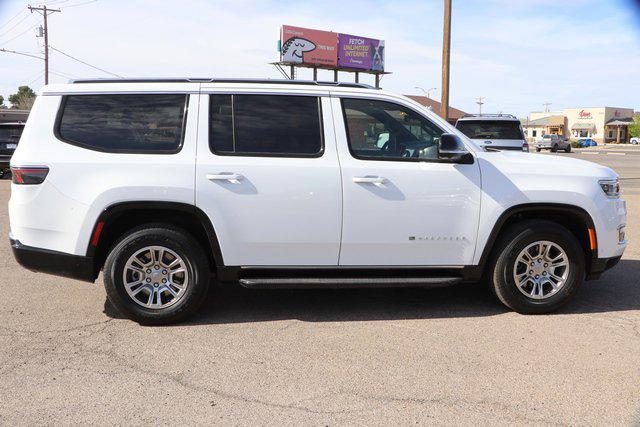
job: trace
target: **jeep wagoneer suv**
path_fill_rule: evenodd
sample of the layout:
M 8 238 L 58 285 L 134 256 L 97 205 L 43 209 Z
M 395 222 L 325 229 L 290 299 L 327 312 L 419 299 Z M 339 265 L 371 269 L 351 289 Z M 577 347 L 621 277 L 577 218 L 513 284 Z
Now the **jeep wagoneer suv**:
M 10 204 L 10 239 L 15 257 L 25 268 L 93 282 L 102 270 L 109 300 L 124 314 L 142 323 L 157 324 L 181 320 L 196 311 L 210 284 L 237 283 L 248 288 L 388 286 L 428 286 L 486 279 L 501 302 L 520 313 L 544 313 L 558 308 L 573 296 L 585 278 L 594 278 L 617 262 L 625 249 L 626 205 L 621 198 L 617 175 L 609 168 L 570 158 L 532 156 L 522 152 L 484 150 L 443 120 L 411 99 L 358 84 L 207 79 L 167 79 L 163 80 L 88 80 L 44 87 L 36 101 L 11 164 L 13 178 Z

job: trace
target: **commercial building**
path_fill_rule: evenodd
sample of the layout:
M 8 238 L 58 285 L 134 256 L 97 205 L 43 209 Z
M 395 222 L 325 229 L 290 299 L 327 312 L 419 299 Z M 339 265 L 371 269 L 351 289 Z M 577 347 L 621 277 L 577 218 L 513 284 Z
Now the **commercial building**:
M 604 107 L 594 107 L 592 108 L 568 108 L 558 112 L 532 112 L 527 119 L 522 121 L 522 126 L 528 141 L 532 142 L 546 134 L 557 134 L 573 139 L 592 139 L 599 143 L 622 143 L 629 142 L 629 125 L 633 123 L 634 110 L 630 108 Z

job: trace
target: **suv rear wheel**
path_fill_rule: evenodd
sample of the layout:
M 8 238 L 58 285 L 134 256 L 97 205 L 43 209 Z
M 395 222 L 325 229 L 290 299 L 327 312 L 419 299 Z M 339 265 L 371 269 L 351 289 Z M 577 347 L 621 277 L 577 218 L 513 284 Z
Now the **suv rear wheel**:
M 110 302 L 122 313 L 133 320 L 143 324 L 165 324 L 180 321 L 195 312 L 205 297 L 209 282 L 209 265 L 203 249 L 193 237 L 183 230 L 159 224 L 133 230 L 124 236 L 114 245 L 107 258 L 104 269 L 105 288 Z
M 585 273 L 585 260 L 583 251 L 577 239 L 565 228 L 555 223 L 541 220 L 530 220 L 511 227 L 499 241 L 492 265 L 491 276 L 495 293 L 502 303 L 519 313 L 532 314 L 551 312 L 568 302 L 582 284 Z
M 551 152 L 553 152 L 554 153 L 558 151 L 558 146 L 559 145 L 555 144 L 551 147 Z

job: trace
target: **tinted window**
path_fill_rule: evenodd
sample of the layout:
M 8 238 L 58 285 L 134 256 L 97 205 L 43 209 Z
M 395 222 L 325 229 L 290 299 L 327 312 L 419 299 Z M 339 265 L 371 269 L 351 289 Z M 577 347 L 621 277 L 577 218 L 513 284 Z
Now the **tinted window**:
M 457 122 L 456 127 L 469 138 L 474 139 L 515 139 L 519 140 L 524 138 L 521 130 L 520 123 L 516 121 L 502 121 L 480 120 L 476 121 L 470 120 L 462 120 Z
M 160 95 L 150 94 L 140 94 L 138 95 L 74 95 L 66 96 L 58 130 L 60 138 L 68 142 L 104 151 L 123 152 L 175 152 L 179 150 L 182 138 L 186 104 L 188 96 L 183 94 L 164 94 Z
M 210 95 L 210 149 L 217 154 L 230 154 L 286 156 L 314 156 L 322 153 L 322 133 L 319 97 L 267 95 Z
M 382 158 L 405 159 L 429 159 L 434 160 L 438 158 L 438 142 L 444 131 L 422 116 L 409 109 L 394 103 L 379 101 L 356 99 L 343 99 L 342 102 L 350 150 L 355 157 L 369 159 Z
M 0 143 L 17 143 L 19 140 L 24 127 L 23 125 L 0 125 Z

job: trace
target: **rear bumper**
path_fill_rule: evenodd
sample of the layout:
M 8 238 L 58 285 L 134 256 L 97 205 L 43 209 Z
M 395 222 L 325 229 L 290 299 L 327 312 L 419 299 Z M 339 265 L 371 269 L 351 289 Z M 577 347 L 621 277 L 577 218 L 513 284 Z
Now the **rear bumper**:
M 98 274 L 94 269 L 93 257 L 80 256 L 23 245 L 17 240 L 10 237 L 10 242 L 14 256 L 20 265 L 31 271 L 40 272 L 90 282 L 94 282 Z
M 595 258 L 591 261 L 591 265 L 588 273 L 585 280 L 594 280 L 599 278 L 603 272 L 614 267 L 616 265 L 617 265 L 621 258 L 621 256 L 618 256 L 610 258 Z

